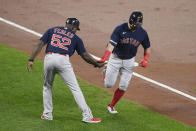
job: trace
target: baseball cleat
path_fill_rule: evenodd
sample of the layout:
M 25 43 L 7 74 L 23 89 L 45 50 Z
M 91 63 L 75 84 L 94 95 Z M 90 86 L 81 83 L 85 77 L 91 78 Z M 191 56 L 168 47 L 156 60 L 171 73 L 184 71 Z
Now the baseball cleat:
M 52 113 L 44 113 L 41 115 L 41 119 L 46 120 L 53 120 L 53 118 Z
M 93 118 L 91 119 L 83 119 L 82 121 L 86 123 L 97 123 L 101 122 L 101 118 Z
M 108 112 L 112 114 L 117 114 L 118 113 L 113 106 L 109 105 L 107 107 Z

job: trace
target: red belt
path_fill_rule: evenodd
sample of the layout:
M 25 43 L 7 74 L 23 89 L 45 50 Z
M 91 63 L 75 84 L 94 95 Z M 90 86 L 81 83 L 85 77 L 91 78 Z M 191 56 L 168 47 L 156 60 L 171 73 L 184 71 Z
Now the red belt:
M 67 54 L 60 53 L 56 53 L 62 55 L 67 56 Z M 54 52 L 48 52 L 45 54 L 52 54 Z

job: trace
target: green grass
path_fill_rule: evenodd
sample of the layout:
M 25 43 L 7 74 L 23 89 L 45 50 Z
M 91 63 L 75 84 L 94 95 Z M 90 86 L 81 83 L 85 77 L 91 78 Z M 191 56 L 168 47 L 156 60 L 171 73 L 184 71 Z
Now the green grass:
M 119 102 L 116 108 L 120 113 L 116 115 L 112 115 L 106 112 L 106 106 L 112 98 L 112 93 L 108 92 L 105 90 L 89 83 L 78 78 L 79 83 L 88 104 L 92 109 L 94 116 L 102 118 L 102 122 L 97 124 L 86 124 L 81 122 L 82 117 L 79 109 L 75 102 L 71 93 L 68 88 L 58 76 L 56 76 L 53 88 L 53 98 L 54 110 L 53 114 L 54 120 L 50 121 L 41 120 L 40 116 L 43 110 L 42 101 L 42 91 L 43 77 L 42 72 L 43 62 L 37 60 L 35 61 L 34 70 L 31 72 L 27 72 L 26 68 L 28 56 L 25 54 L 0 44 L 0 131 L 70 131 L 138 131 L 196 131 L 196 129 L 171 119 L 166 116 L 159 114 L 134 103 L 124 99 Z

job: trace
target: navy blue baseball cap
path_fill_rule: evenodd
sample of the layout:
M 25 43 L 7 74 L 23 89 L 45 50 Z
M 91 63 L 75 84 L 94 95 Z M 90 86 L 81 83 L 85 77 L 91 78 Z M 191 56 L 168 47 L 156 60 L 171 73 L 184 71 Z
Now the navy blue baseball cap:
M 143 16 L 142 12 L 138 11 L 136 11 L 132 12 L 132 14 L 130 16 L 129 20 L 129 24 L 133 24 L 136 25 L 141 26 L 143 22 Z
M 79 20 L 76 18 L 67 18 L 66 23 L 67 24 L 69 24 L 77 28 L 77 30 L 80 30 L 79 26 L 80 24 Z

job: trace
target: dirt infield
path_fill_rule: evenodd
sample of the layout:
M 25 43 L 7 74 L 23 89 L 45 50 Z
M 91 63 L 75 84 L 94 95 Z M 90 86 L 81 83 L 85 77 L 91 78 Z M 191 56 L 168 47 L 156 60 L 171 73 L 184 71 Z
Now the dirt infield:
M 77 33 L 83 40 L 88 51 L 93 54 L 100 57 L 103 55 L 105 47 L 110 38 L 110 34 L 117 25 L 128 20 L 130 13 L 134 10 L 141 10 L 144 15 L 144 22 L 143 26 L 149 34 L 152 47 L 152 53 L 149 65 L 146 69 L 138 67 L 134 71 L 138 73 L 165 84 L 190 95 L 196 97 L 196 43 L 195 45 L 196 37 L 196 9 L 194 5 L 196 5 L 196 0 L 190 0 L 189 1 L 183 0 L 173 1 L 167 0 L 163 1 L 151 0 L 147 2 L 143 0 L 138 1 L 134 0 L 99 0 L 99 2 L 92 0 L 74 0 L 70 1 L 56 0 L 55 1 L 51 0 L 44 1 L 34 0 L 29 1 L 25 0 L 14 0 L 16 1 L 1 0 L 0 9 L 0 17 L 4 18 L 43 34 L 50 26 L 63 25 L 66 18 L 71 16 L 76 17 L 81 21 L 81 31 Z M 131 81 L 130 87 L 124 96 L 130 100 L 143 105 L 153 110 L 169 116 L 186 124 L 196 127 L 196 101 L 191 100 L 180 95 L 174 93 L 156 85 L 150 83 L 136 77 L 133 77 Z M 27 53 L 31 53 L 31 49 L 38 39 L 38 37 L 13 27 L 4 23 L 0 22 L 0 26 L 1 30 L 0 35 L 0 43 L 4 43 L 12 47 Z M 71 59 L 76 74 L 89 82 L 100 86 L 104 88 L 101 73 L 102 69 L 96 69 L 85 63 L 76 53 Z M 139 48 L 138 54 L 135 60 L 139 62 L 143 54 L 143 49 Z M 106 90 L 114 91 L 118 85 L 117 84 L 114 88 Z M 38 58 L 43 59 L 44 51 Z

